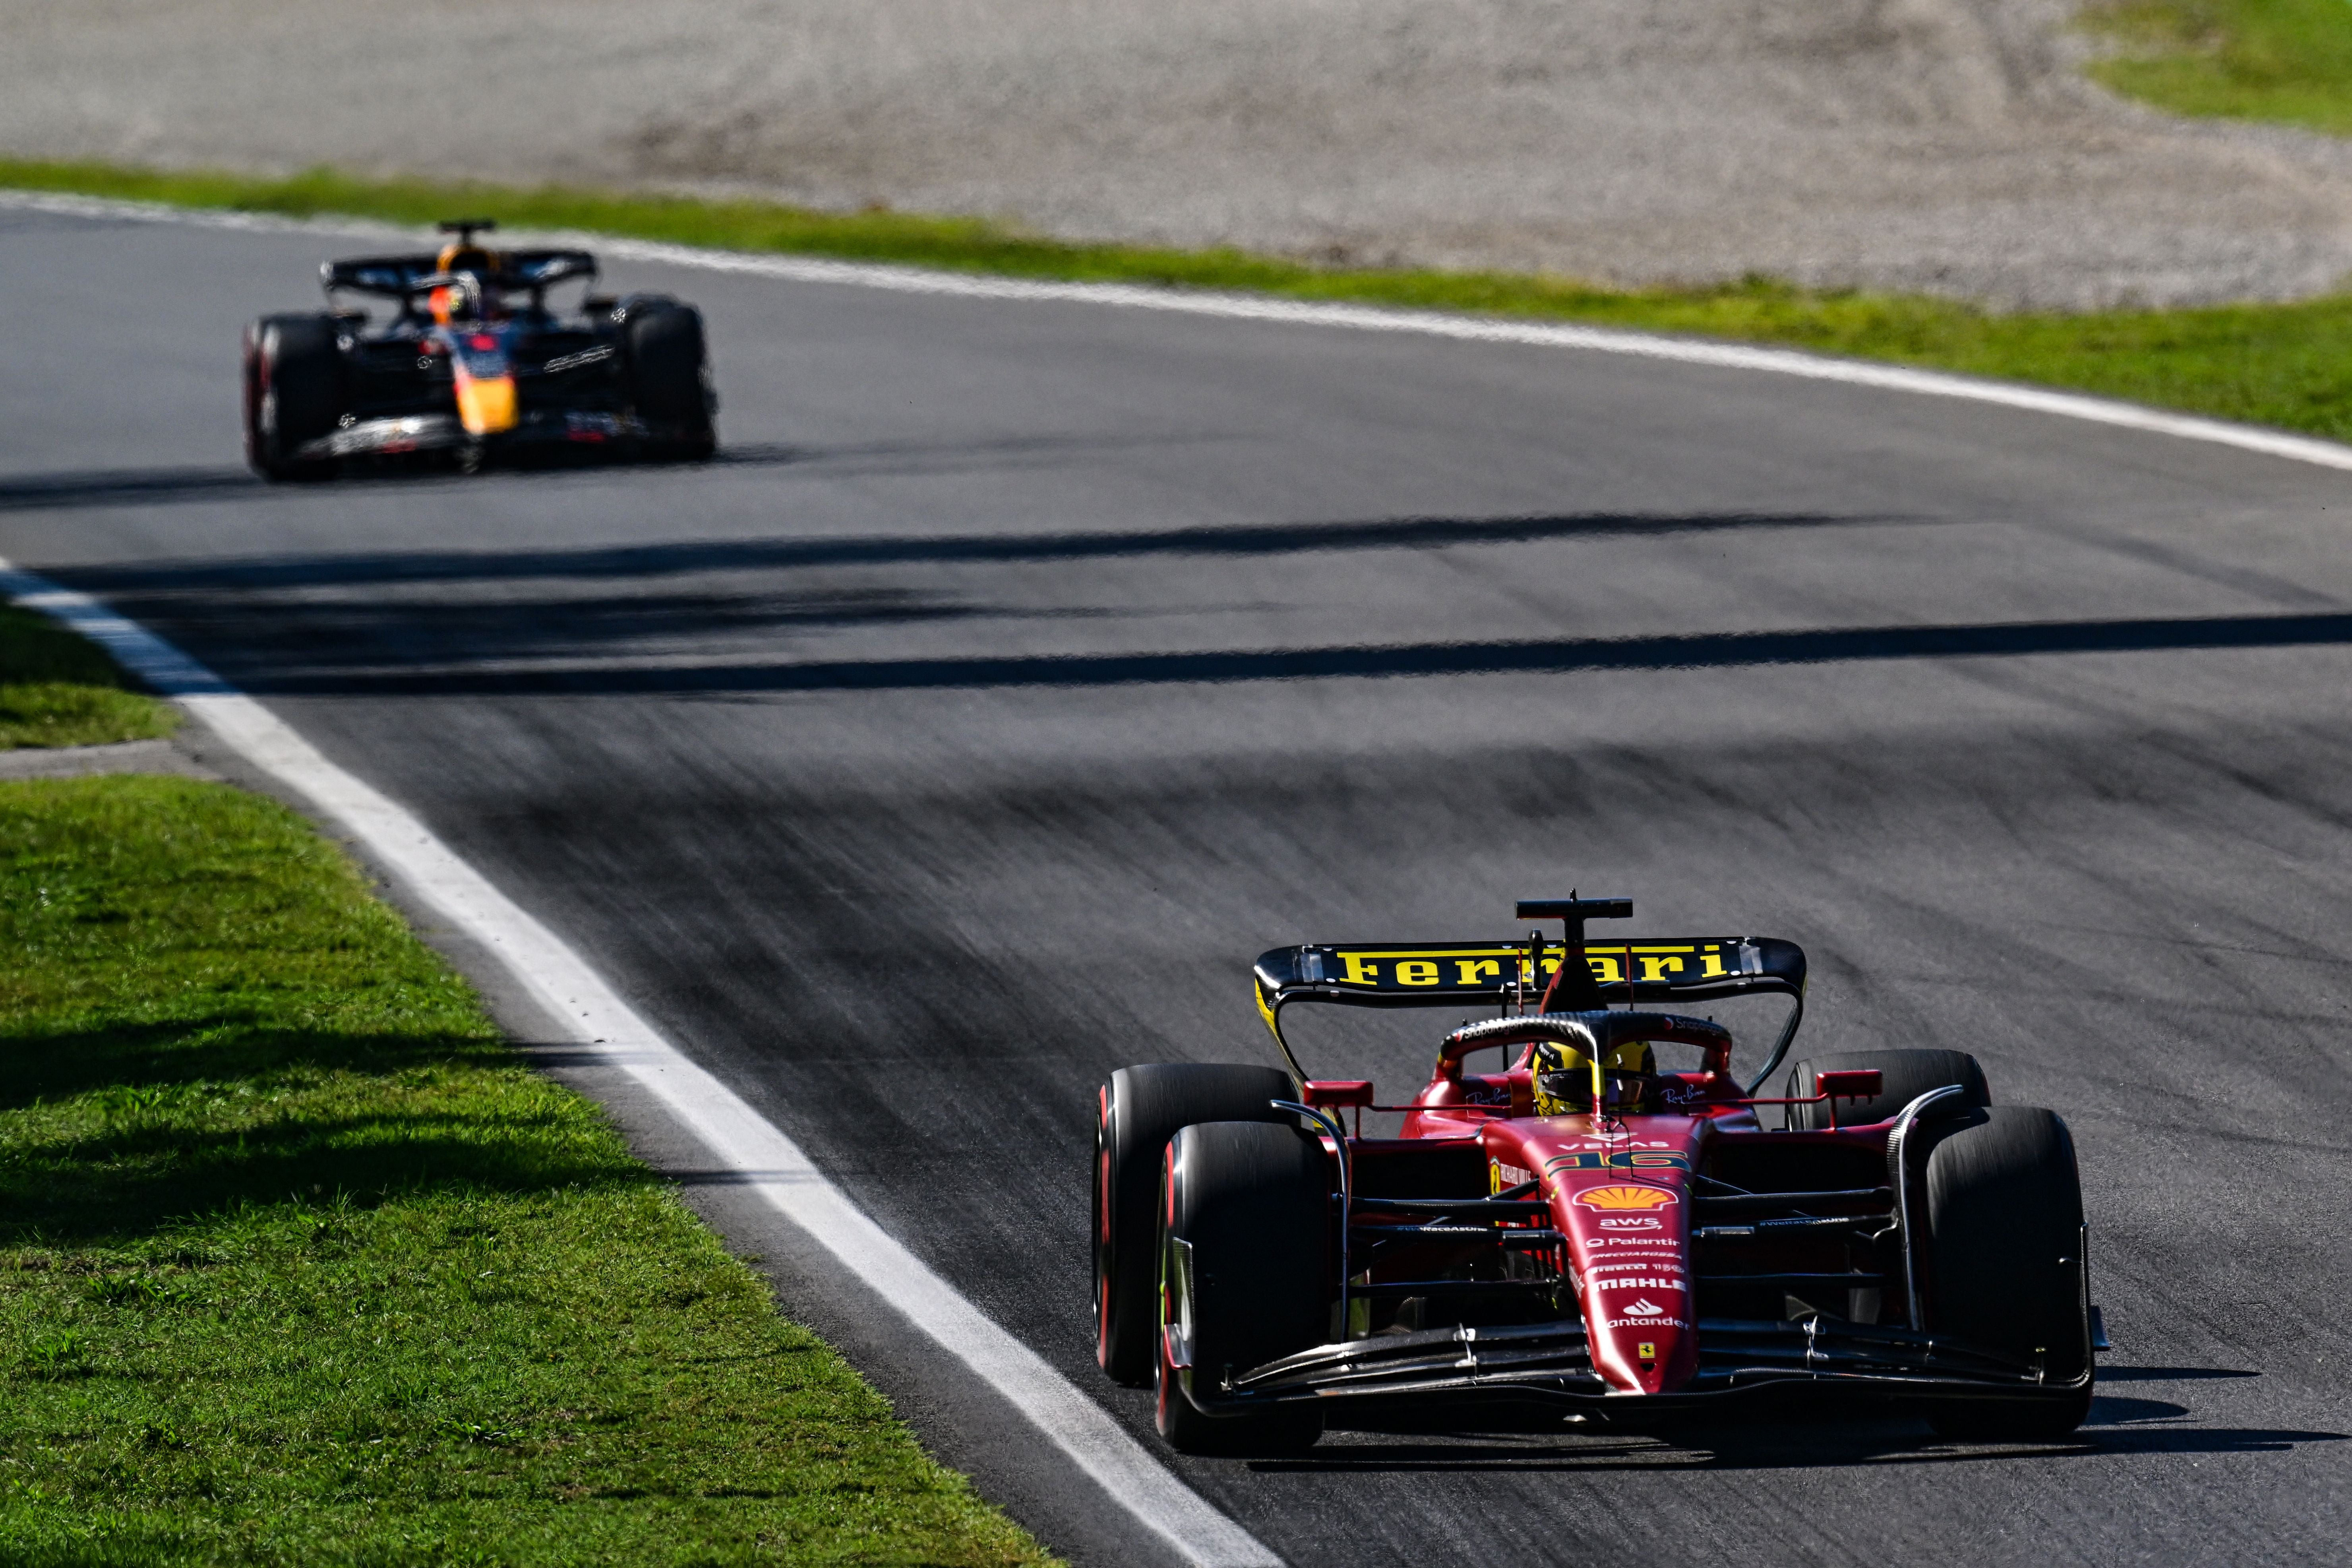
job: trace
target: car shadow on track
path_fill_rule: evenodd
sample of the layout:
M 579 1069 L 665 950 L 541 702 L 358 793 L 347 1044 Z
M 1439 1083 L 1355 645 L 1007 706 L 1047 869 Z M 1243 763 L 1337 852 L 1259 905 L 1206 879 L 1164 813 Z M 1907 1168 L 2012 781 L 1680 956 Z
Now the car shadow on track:
M 1922 1423 L 1874 1439 L 1851 1434 L 1830 1437 L 1794 1433 L 1747 1441 L 1683 1442 L 1654 1440 L 1487 1442 L 1326 1444 L 1302 1458 L 1253 1462 L 1250 1468 L 1265 1473 L 1454 1471 L 1458 1470 L 1550 1471 L 1696 1468 L 1729 1471 L 1963 1463 L 2031 1457 L 2040 1459 L 2151 1454 L 2246 1454 L 2287 1452 L 2306 1443 L 2352 1440 L 2352 1433 L 2269 1428 L 2158 1427 L 2111 1432 L 2085 1430 L 2065 1443 L 1959 1446 L 1937 1437 Z
M 1306 1457 L 1255 1462 L 1251 1468 L 1269 1474 L 1344 1471 L 1554 1471 L 1685 1468 L 1739 1471 L 1837 1467 L 1953 1464 L 2031 1457 L 2037 1459 L 2156 1454 L 2244 1454 L 2285 1452 L 2306 1443 L 2352 1441 L 2352 1433 L 2297 1429 L 2177 1425 L 2195 1414 L 2186 1405 L 2158 1399 L 2101 1394 L 2082 1428 L 2063 1441 L 2001 1444 L 1956 1443 L 1937 1436 L 1923 1419 L 1895 1416 L 1874 1419 L 1752 1417 L 1646 1434 L 1600 1431 L 1570 1434 L 1486 1434 L 1439 1438 L 1350 1432 L 1332 1435 Z M 2222 1369 L 2120 1368 L 2102 1374 L 2103 1381 L 2126 1383 L 2249 1377 L 2256 1373 Z
M 2253 1378 L 2262 1375 L 2253 1370 L 2231 1368 L 2198 1368 L 2158 1366 L 2131 1367 L 2103 1367 L 2098 1370 L 2097 1382 L 2101 1387 L 2118 1383 L 2184 1382 Z

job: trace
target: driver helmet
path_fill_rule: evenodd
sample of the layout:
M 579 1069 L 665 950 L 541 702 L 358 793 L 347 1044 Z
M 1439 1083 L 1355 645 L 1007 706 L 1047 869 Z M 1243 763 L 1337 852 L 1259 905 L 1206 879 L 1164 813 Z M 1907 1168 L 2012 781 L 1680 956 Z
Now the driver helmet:
M 1549 1040 L 1536 1043 L 1530 1059 L 1536 1114 L 1549 1116 L 1591 1110 L 1591 1055 L 1580 1046 Z M 1655 1074 L 1654 1054 L 1649 1041 L 1624 1041 L 1602 1058 L 1603 1073 L 1617 1071 L 1650 1076 Z
M 493 253 L 479 246 L 452 242 L 442 248 L 437 257 L 437 269 L 446 273 L 470 272 L 479 276 L 487 276 L 496 270 L 496 258 Z
M 498 314 L 488 280 L 498 271 L 498 256 L 479 246 L 453 242 L 444 247 L 436 258 L 437 270 L 446 274 L 471 274 L 477 284 L 470 299 L 467 290 L 446 285 L 431 289 L 430 305 L 434 320 L 444 324 L 472 315 L 477 300 L 483 316 Z

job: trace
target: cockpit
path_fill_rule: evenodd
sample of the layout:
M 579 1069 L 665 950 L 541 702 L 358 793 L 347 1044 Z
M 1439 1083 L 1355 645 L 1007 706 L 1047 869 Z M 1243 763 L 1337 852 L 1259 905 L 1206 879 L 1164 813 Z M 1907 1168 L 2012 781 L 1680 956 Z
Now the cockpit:
M 500 320 L 508 313 L 503 295 L 496 281 L 501 276 L 501 259 L 496 253 L 473 242 L 476 231 L 495 226 L 488 222 L 465 221 L 443 226 L 445 231 L 455 231 L 458 237 L 440 249 L 436 267 L 443 280 L 434 284 L 427 296 L 427 309 L 434 321 L 441 324 Z

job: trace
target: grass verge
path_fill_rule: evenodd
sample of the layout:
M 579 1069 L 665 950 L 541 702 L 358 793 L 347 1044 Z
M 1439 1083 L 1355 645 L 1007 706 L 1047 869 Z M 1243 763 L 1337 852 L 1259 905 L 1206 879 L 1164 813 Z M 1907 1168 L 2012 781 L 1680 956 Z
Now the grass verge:
M 594 1108 L 521 1068 L 466 987 L 368 893 L 352 865 L 283 808 L 225 786 L 158 777 L 0 784 L 0 1561 L 9 1564 L 1007 1563 L 1045 1562 L 1035 1543 L 923 1455 L 884 1401 L 814 1336 L 778 1317 L 762 1285 L 635 1162 Z
M 0 185 L 304 216 L 335 213 L 418 224 L 460 212 L 488 214 L 514 227 L 573 229 L 735 249 L 793 252 L 1032 277 L 1246 290 L 1307 300 L 1347 300 L 1587 322 L 1771 343 L 2054 385 L 2342 438 L 2352 438 L 2352 294 L 2284 305 L 2248 304 L 2193 310 L 2007 314 L 1933 298 L 1800 289 L 1762 279 L 1708 288 L 1612 290 L 1555 276 L 1328 267 L 1231 250 L 1191 251 L 1049 241 L 978 219 L 925 217 L 882 211 L 833 215 L 755 200 L 706 200 L 553 186 L 528 189 L 412 180 L 362 180 L 322 169 L 284 179 L 0 159 Z M 289 276 L 289 305 L 301 297 Z
M 133 689 L 122 671 L 97 647 L 39 616 L 0 602 L 0 750 L 97 744 L 161 737 L 171 733 L 178 721 L 178 710 Z
M 2117 56 L 2091 65 L 2090 76 L 2119 93 L 2182 115 L 2280 122 L 2339 135 L 2352 135 L 2352 8 L 2342 0 L 2117 0 L 2087 12 L 2082 25 L 2118 45 Z

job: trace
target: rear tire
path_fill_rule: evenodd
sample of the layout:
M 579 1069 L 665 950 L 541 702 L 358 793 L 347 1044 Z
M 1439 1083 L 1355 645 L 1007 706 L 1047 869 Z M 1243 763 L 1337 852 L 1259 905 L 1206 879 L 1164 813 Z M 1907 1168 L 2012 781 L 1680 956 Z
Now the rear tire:
M 1268 1101 L 1296 1096 L 1294 1082 L 1280 1069 L 1247 1065 L 1179 1063 L 1130 1067 L 1115 1071 L 1099 1094 L 1094 1185 L 1094 1285 L 1098 1363 L 1116 1381 L 1134 1387 L 1151 1382 L 1158 1339 L 1157 1266 L 1153 1248 L 1164 1152 L 1168 1142 L 1182 1128 L 1199 1122 L 1256 1121 L 1296 1126 L 1296 1116 L 1274 1110 Z
M 1984 1075 L 1972 1055 L 1947 1049 L 1893 1049 L 1832 1053 L 1798 1062 L 1791 1069 L 1782 1094 L 1791 1100 L 1812 1096 L 1817 1072 L 1878 1069 L 1885 1077 L 1881 1094 L 1872 1100 L 1837 1102 L 1837 1122 L 1843 1127 L 1888 1121 L 1921 1095 L 1952 1084 L 1963 1088 L 1966 1108 L 1980 1109 L 1991 1103 Z M 1828 1103 L 1784 1106 L 1784 1127 L 1792 1131 L 1822 1130 L 1831 1126 Z M 1938 1105 L 1939 1113 L 1962 1109 L 1948 1100 Z
M 626 348 L 631 399 L 638 417 L 656 432 L 648 444 L 654 456 L 673 460 L 706 460 L 715 453 L 714 397 L 702 320 L 695 308 L 665 298 L 630 301 L 626 306 L 623 332 Z
M 1934 1331 L 2022 1359 L 2041 1358 L 2048 1381 L 2063 1384 L 2092 1374 L 2083 1210 L 2074 1146 L 2063 1120 L 2041 1108 L 1997 1106 L 1936 1127 L 1926 1166 L 1927 1252 L 1930 1271 L 1929 1326 Z M 1959 1402 L 1931 1411 L 1930 1420 L 1944 1436 L 1974 1440 L 2048 1441 L 2071 1434 L 2087 1414 L 2092 1390 L 2084 1386 L 2030 1402 Z
M 247 329 L 244 346 L 244 412 L 248 464 L 272 482 L 331 478 L 335 469 L 334 460 L 296 458 L 301 446 L 334 432 L 345 410 L 346 396 L 339 322 L 331 315 L 264 316 Z
M 1296 1129 L 1255 1122 L 1213 1122 L 1185 1127 L 1167 1144 L 1158 1251 L 1163 1321 L 1189 1321 L 1194 1386 L 1213 1391 L 1223 1379 L 1319 1344 L 1328 1328 L 1330 1271 L 1327 1252 L 1333 1173 L 1329 1158 L 1316 1139 Z M 1271 1457 L 1303 1452 L 1322 1434 L 1322 1412 L 1313 1402 L 1231 1416 L 1205 1416 L 1186 1396 L 1162 1332 L 1156 1333 L 1157 1428 L 1181 1453 L 1234 1457 Z

